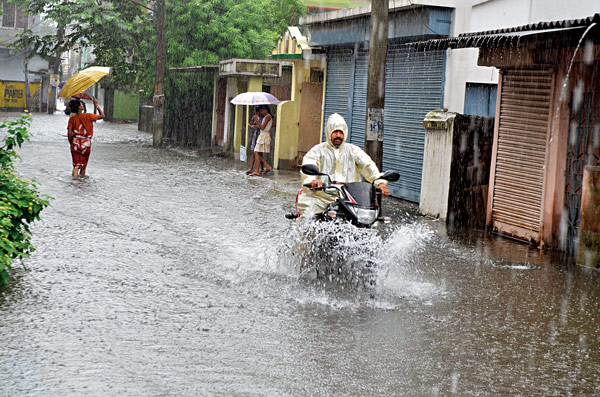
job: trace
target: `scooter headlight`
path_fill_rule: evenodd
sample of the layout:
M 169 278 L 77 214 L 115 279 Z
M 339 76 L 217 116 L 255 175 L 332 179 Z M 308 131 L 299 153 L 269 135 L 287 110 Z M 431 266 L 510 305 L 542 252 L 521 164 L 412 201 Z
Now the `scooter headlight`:
M 356 212 L 357 221 L 362 224 L 369 225 L 376 221 L 377 215 L 377 211 L 375 210 L 364 209 L 358 208 Z

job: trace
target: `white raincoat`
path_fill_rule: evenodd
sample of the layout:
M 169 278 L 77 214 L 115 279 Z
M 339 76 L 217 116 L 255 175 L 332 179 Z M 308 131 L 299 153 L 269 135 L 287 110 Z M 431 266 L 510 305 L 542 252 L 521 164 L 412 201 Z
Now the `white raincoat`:
M 372 182 L 383 175 L 368 154 L 358 146 L 345 142 L 348 132 L 347 124 L 342 116 L 336 113 L 328 117 L 325 129 L 327 141 L 316 145 L 307 152 L 303 159 L 303 164 L 315 164 L 321 172 L 330 175 L 333 181 L 347 183 L 361 181 L 363 176 L 368 182 Z M 322 191 L 314 191 L 304 187 L 298 198 L 297 207 L 302 216 L 314 216 L 325 211 L 328 204 L 335 200 L 335 196 L 328 195 Z M 332 131 L 341 130 L 344 134 L 344 142 L 337 148 L 332 144 L 331 137 Z M 329 182 L 326 176 L 308 176 L 301 172 L 302 184 L 306 184 L 316 179 L 321 179 L 325 182 Z M 378 180 L 375 185 L 388 182 L 384 180 Z

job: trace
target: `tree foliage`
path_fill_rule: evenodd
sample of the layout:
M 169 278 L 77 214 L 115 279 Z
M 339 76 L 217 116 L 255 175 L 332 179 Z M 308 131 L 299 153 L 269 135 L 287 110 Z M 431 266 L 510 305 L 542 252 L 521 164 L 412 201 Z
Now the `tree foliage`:
M 114 1 L 92 0 L 11 0 L 30 15 L 41 15 L 55 22 L 58 28 L 64 28 L 62 34 L 43 35 L 34 29 L 26 29 L 21 35 L 16 45 L 21 48 L 31 48 L 31 54 L 39 54 L 47 58 L 63 53 L 77 45 L 94 47 L 95 65 L 112 66 L 111 82 L 119 86 L 135 84 L 150 96 L 153 92 L 156 45 L 156 32 L 153 8 L 155 1 L 147 0 L 126 0 Z M 301 0 L 166 0 L 167 30 L 166 34 L 167 46 L 166 67 L 205 65 L 217 65 L 220 60 L 231 58 L 266 58 L 285 28 L 297 21 L 303 9 Z
M 0 126 L 0 131 L 7 130 L 4 139 L 4 143 L 0 148 L 0 282 L 0 286 L 8 279 L 8 271 L 15 259 L 28 257 L 35 249 L 31 242 L 30 224 L 39 219 L 41 211 L 47 206 L 51 197 L 39 195 L 35 181 L 24 179 L 16 172 L 14 161 L 20 156 L 16 150 L 29 138 L 29 128 L 31 121 L 31 116 L 24 114 L 21 118 L 11 121 L 4 121 Z
M 38 54 L 48 59 L 52 58 L 78 46 L 93 46 L 97 64 L 106 63 L 113 68 L 116 81 L 124 83 L 132 83 L 135 79 L 135 73 L 137 66 L 133 61 L 139 51 L 139 43 L 146 27 L 152 25 L 148 10 L 140 6 L 133 0 L 111 2 L 96 0 L 11 0 L 19 5 L 20 9 L 31 15 L 40 15 L 47 20 L 52 20 L 56 24 L 57 32 L 49 35 L 40 33 L 38 29 L 29 28 L 20 33 L 15 46 L 19 48 L 30 48 L 30 55 Z
M 300 0 L 188 0 L 177 2 L 171 2 L 167 12 L 168 26 L 167 44 L 168 52 L 168 63 L 178 66 L 217 65 L 220 60 L 231 58 L 244 58 L 265 59 L 269 54 L 286 27 L 296 22 L 303 8 Z

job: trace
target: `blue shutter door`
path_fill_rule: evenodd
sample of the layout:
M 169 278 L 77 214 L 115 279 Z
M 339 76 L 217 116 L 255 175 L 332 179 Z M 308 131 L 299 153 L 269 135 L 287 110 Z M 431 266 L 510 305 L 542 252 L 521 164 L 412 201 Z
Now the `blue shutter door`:
M 496 107 L 497 93 L 497 84 L 493 84 L 490 90 L 489 104 L 488 113 L 489 116 L 495 116 Z
M 364 145 L 366 121 L 366 101 L 367 87 L 368 65 L 368 60 L 369 54 L 368 50 L 358 50 L 356 58 L 354 80 L 354 91 L 352 107 L 352 113 L 350 129 L 350 137 L 349 142 L 358 146 L 364 149 Z
M 480 116 L 494 116 L 496 104 L 497 84 L 466 83 L 464 107 L 464 114 Z
M 422 123 L 426 113 L 442 107 L 445 54 L 445 50 L 431 51 L 417 51 L 407 46 L 397 45 L 388 47 L 388 51 L 386 67 L 386 84 L 384 120 L 383 170 L 393 170 L 400 173 L 400 180 L 389 185 L 393 196 L 416 202 L 420 200 L 421 181 L 425 134 L 425 130 Z
M 488 116 L 490 92 L 488 85 L 486 84 L 466 83 L 464 110 L 464 114 L 480 116 Z
M 328 52 L 327 61 L 327 71 L 325 93 L 324 116 L 324 127 L 329 116 L 334 113 L 338 113 L 347 119 L 348 115 L 348 99 L 350 87 L 350 83 L 352 56 L 352 50 L 348 49 L 333 49 Z M 325 134 L 325 127 L 322 132 Z M 323 141 L 326 139 L 323 135 Z

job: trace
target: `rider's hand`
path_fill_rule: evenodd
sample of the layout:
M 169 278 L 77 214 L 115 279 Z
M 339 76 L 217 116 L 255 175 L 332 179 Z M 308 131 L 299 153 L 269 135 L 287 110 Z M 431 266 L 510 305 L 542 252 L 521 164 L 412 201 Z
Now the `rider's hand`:
M 388 187 L 387 187 L 385 183 L 379 183 L 377 187 L 379 188 L 384 196 L 388 196 L 390 195 L 390 191 Z
M 317 179 L 318 180 L 315 180 L 311 181 L 311 187 L 314 188 L 321 188 L 323 186 L 323 182 L 322 181 Z

